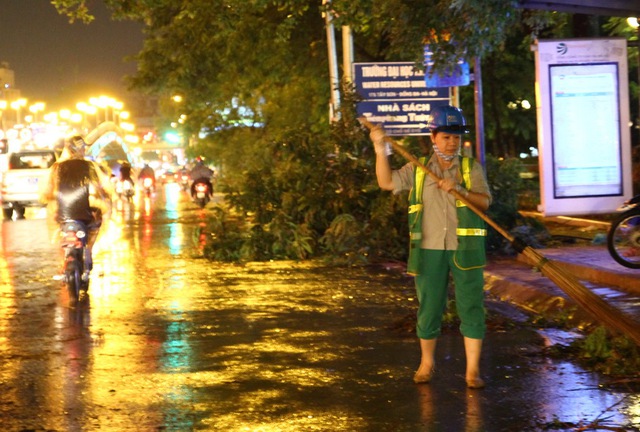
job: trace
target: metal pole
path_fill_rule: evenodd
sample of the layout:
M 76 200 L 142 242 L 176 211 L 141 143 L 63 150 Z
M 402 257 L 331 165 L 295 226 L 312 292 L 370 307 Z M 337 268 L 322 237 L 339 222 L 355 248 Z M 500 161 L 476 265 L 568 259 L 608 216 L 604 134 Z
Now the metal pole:
M 343 78 L 346 84 L 350 84 L 352 81 L 352 66 L 354 61 L 353 44 L 353 36 L 351 31 L 350 26 L 342 26 L 342 34 L 343 56 Z
M 637 73 L 638 77 L 638 86 L 640 89 L 640 18 L 636 18 L 639 25 L 636 27 L 637 33 L 637 41 L 636 45 L 638 52 L 638 59 L 637 57 L 638 65 L 638 69 Z M 637 131 L 638 136 L 638 140 L 637 145 L 640 145 L 640 92 L 638 95 L 639 110 L 637 115 L 635 124 Z
M 330 114 L 330 121 L 332 122 L 336 120 L 339 114 L 338 107 L 339 109 L 340 99 L 337 60 L 337 53 L 335 39 L 334 28 L 330 11 L 328 9 L 325 13 L 325 17 L 328 49 L 329 69 L 331 91 Z M 330 0 L 323 0 L 323 5 L 330 3 Z
M 481 62 L 479 57 L 476 57 L 474 64 L 474 90 L 475 112 L 476 149 L 476 159 L 480 162 L 482 166 L 485 166 L 485 153 L 484 130 L 483 100 L 482 91 L 482 81 Z

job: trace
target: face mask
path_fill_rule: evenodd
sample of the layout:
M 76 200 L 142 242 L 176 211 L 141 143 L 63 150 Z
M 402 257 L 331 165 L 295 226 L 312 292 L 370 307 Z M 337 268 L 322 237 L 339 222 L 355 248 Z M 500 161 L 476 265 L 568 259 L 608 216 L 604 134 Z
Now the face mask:
M 458 150 L 455 154 L 451 155 L 446 155 L 440 151 L 436 145 L 435 144 L 432 146 L 435 153 L 442 159 L 448 162 L 452 160 L 459 155 L 459 148 Z

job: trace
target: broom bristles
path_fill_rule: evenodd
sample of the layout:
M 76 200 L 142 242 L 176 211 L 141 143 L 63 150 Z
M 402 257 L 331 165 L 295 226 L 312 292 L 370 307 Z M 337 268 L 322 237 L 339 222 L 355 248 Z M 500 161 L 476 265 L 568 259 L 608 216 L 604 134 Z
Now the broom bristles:
M 625 334 L 640 347 L 640 324 L 636 322 L 628 316 L 612 306 L 583 285 L 580 282 L 573 274 L 567 272 L 561 267 L 546 258 L 531 247 L 526 247 L 522 253 L 531 263 L 535 267 L 539 269 L 541 273 L 558 285 L 563 291 L 581 307 L 593 316 L 606 327 L 615 332 Z

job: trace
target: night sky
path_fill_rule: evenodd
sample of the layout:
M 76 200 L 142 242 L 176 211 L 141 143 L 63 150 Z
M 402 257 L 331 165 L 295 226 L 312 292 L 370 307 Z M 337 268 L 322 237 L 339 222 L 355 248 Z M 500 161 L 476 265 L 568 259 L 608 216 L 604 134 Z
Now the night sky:
M 135 55 L 142 47 L 142 24 L 128 21 L 112 21 L 101 1 L 90 1 L 89 5 L 96 19 L 88 25 L 77 21 L 71 25 L 66 16 L 59 15 L 49 0 L 0 0 L 0 61 L 9 63 L 9 69 L 14 69 L 16 86 L 30 102 L 45 101 L 50 110 L 65 107 L 74 108 L 78 94 L 86 93 L 86 98 L 106 93 L 125 102 L 129 95 L 122 77 L 136 73 L 135 61 L 126 61 L 125 57 Z

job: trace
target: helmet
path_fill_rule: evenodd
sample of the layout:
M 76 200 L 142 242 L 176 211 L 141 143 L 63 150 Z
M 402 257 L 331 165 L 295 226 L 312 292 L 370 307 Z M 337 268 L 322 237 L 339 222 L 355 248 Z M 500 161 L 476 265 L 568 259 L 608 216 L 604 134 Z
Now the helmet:
M 84 150 L 86 146 L 86 144 L 84 140 L 81 136 L 77 135 L 75 135 L 68 139 L 68 140 L 65 146 L 69 151 L 72 154 L 76 154 Z
M 461 135 L 469 132 L 466 122 L 461 110 L 459 108 L 449 105 L 447 105 L 434 107 L 431 111 L 428 126 L 431 130 L 437 132 L 441 131 Z
M 201 163 L 203 162 L 203 158 L 202 156 L 198 156 L 198 158 L 197 156 L 195 160 L 196 162 L 197 163 Z

